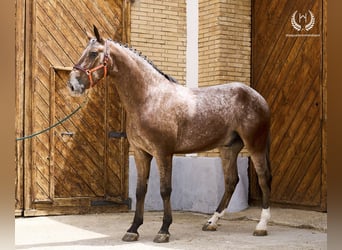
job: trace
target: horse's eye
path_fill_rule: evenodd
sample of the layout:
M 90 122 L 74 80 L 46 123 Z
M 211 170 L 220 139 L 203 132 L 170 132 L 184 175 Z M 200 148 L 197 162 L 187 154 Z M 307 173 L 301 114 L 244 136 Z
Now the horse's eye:
M 94 51 L 90 51 L 92 52 L 89 52 L 89 56 L 94 59 L 95 58 L 97 57 L 98 53 Z

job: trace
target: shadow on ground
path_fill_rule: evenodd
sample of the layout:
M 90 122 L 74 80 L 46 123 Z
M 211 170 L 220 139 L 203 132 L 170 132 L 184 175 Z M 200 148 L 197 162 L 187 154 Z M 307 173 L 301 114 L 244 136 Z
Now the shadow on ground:
M 256 208 L 251 208 L 238 213 L 226 214 L 225 218 L 219 221 L 220 225 L 217 232 L 204 232 L 200 229 L 210 216 L 208 215 L 186 212 L 174 212 L 174 221 L 170 228 L 171 237 L 169 243 L 157 244 L 152 242 L 155 235 L 159 229 L 162 221 L 162 212 L 146 212 L 144 223 L 139 230 L 140 237 L 138 242 L 127 243 L 120 240 L 133 219 L 134 213 L 104 214 L 39 217 L 31 218 L 17 218 L 15 222 L 16 228 L 15 237 L 16 249 L 21 250 L 25 249 L 36 250 L 68 250 L 73 249 L 77 250 L 118 249 L 135 249 L 139 250 L 152 249 L 237 249 L 327 249 L 327 214 L 322 213 L 289 209 L 272 209 L 272 219 L 269 226 L 269 235 L 265 237 L 256 237 L 252 235 L 261 210 Z

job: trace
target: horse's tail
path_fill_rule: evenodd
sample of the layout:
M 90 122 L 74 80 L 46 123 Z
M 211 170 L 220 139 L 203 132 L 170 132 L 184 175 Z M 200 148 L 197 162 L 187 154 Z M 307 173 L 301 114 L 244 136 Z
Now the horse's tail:
M 272 178 L 271 165 L 270 158 L 270 154 L 271 138 L 270 133 L 269 133 L 267 138 L 266 153 L 266 160 L 267 168 L 269 173 L 269 177 L 268 182 L 269 187 L 271 187 Z

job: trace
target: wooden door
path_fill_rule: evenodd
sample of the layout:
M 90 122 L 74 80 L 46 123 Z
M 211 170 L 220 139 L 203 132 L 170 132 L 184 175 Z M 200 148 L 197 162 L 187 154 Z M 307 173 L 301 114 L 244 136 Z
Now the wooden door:
M 252 25 L 252 86 L 256 89 L 267 99 L 272 112 L 271 139 L 271 159 L 273 179 L 271 201 L 275 203 L 293 207 L 300 207 L 318 210 L 326 210 L 326 197 L 325 130 L 325 79 L 326 66 L 324 53 L 325 43 L 325 1 L 319 0 L 288 1 L 278 0 L 273 1 L 265 0 L 253 0 Z M 260 196 L 255 175 L 251 173 L 251 199 L 257 200 Z
M 128 42 L 130 3 L 126 0 L 91 1 L 85 0 L 76 1 L 62 0 L 27 0 L 17 2 L 26 8 L 25 47 L 25 63 L 24 96 L 17 96 L 23 100 L 24 114 L 23 134 L 27 135 L 42 130 L 63 119 L 81 106 L 75 114 L 60 125 L 40 135 L 24 141 L 23 171 L 23 210 L 25 216 L 53 214 L 70 214 L 105 211 L 118 211 L 127 210 L 129 205 L 128 192 L 128 141 L 124 138 L 112 138 L 111 132 L 122 132 L 125 128 L 125 115 L 114 86 L 103 80 L 94 88 L 88 92 L 88 97 L 71 97 L 66 85 L 68 74 L 79 58 L 88 41 L 85 30 L 91 31 L 94 23 L 105 37 L 124 42 Z

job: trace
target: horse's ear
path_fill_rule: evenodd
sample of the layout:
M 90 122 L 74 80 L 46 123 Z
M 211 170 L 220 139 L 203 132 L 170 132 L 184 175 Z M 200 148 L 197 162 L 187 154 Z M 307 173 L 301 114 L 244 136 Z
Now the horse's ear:
M 93 24 L 94 29 L 94 33 L 96 38 L 98 42 L 102 43 L 103 42 L 102 38 L 101 38 L 98 30 L 96 26 L 94 25 Z

